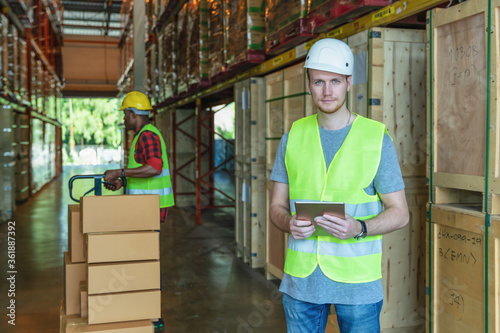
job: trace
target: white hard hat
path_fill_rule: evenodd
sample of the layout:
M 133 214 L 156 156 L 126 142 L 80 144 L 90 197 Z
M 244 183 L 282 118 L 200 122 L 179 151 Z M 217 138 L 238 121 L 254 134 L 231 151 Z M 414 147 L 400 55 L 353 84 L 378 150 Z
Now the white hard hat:
M 346 75 L 352 75 L 353 71 L 353 55 L 349 46 L 343 42 L 339 40 L 331 38 L 325 38 L 319 40 L 313 44 L 309 51 L 305 61 L 304 68 L 320 70 Z

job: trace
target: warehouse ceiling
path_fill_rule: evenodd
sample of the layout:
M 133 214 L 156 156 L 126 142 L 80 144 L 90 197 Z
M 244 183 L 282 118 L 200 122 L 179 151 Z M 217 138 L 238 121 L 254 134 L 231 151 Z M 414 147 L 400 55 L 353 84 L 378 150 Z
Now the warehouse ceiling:
M 63 14 L 63 35 L 104 36 L 119 37 L 121 33 L 120 11 L 123 0 L 63 0 L 62 3 L 64 9 Z

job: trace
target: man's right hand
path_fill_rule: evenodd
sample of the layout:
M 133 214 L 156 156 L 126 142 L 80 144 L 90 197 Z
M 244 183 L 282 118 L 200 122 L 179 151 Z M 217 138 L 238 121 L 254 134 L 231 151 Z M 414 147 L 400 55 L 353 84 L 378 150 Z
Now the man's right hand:
M 120 189 L 123 185 L 123 183 L 121 179 L 120 178 L 113 181 L 108 181 L 109 184 L 104 183 L 104 187 L 109 190 L 115 191 Z
M 314 225 L 311 221 L 307 220 L 302 220 L 296 219 L 296 215 L 293 215 L 291 219 L 290 220 L 290 226 L 289 224 L 290 232 L 291 234 L 294 239 L 304 239 L 309 237 L 313 234 L 315 230 L 315 226 Z

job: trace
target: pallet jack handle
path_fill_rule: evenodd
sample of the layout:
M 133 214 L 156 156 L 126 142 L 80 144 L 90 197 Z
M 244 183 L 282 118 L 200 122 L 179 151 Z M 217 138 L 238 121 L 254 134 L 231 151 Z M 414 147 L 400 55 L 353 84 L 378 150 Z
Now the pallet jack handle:
M 70 178 L 69 183 L 69 192 L 70 198 L 74 201 L 79 203 L 81 201 L 74 198 L 72 192 L 73 186 L 73 182 L 78 179 L 94 179 L 94 187 L 82 195 L 84 196 L 88 194 L 94 190 L 94 195 L 98 196 L 102 196 L 102 184 L 114 186 L 113 184 L 103 180 L 104 176 L 103 174 L 92 174 L 90 175 L 76 175 Z M 123 186 L 124 194 L 126 194 L 126 178 L 122 178 Z

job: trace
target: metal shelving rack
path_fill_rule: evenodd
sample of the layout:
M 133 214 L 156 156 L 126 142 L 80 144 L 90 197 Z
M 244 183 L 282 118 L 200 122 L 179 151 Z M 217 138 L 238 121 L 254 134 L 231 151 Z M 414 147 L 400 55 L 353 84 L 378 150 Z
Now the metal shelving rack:
M 3 13 L 15 27 L 20 38 L 24 39 L 26 44 L 27 70 L 27 96 L 20 96 L 6 90 L 2 97 L 2 105 L 10 105 L 12 112 L 27 119 L 27 125 L 22 125 L 29 134 L 29 141 L 24 138 L 22 142 L 13 143 L 23 147 L 23 151 L 28 151 L 27 166 L 26 172 L 28 181 L 29 192 L 28 197 L 32 194 L 32 120 L 36 119 L 43 124 L 54 126 L 56 138 L 55 143 L 55 178 L 62 172 L 61 147 L 61 125 L 57 117 L 57 111 L 53 115 L 44 113 L 46 110 L 39 109 L 36 105 L 32 104 L 32 97 L 34 90 L 32 83 L 32 78 L 35 73 L 31 60 L 33 52 L 60 91 L 63 86 L 61 57 L 62 35 L 60 24 L 53 11 L 52 4 L 45 0 L 37 0 L 32 2 L 32 10 L 28 10 L 24 2 L 19 0 L 0 0 L 0 6 Z M 15 123 L 12 128 L 17 128 Z M 48 84 L 44 81 L 43 86 Z

